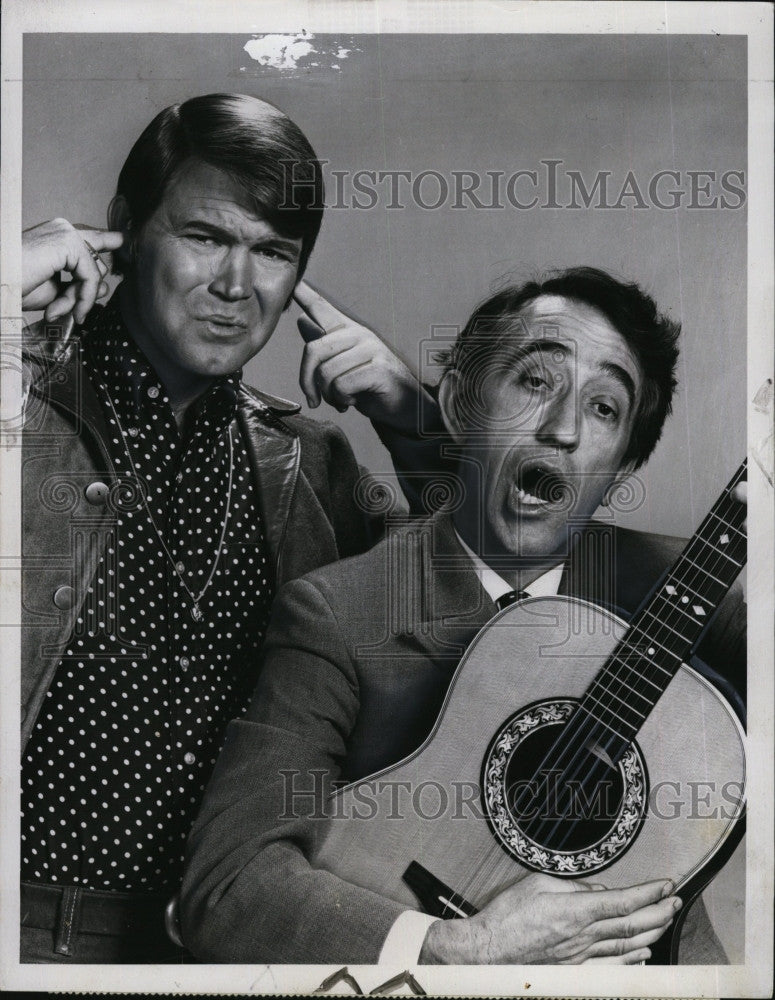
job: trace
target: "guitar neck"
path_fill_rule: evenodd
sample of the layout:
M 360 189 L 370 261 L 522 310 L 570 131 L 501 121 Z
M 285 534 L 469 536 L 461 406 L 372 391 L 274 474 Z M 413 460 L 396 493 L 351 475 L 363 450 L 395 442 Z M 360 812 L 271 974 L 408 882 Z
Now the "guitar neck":
M 745 476 L 747 463 L 743 462 L 684 549 L 667 576 L 652 593 L 634 617 L 626 634 L 582 699 L 582 708 L 627 743 L 633 739 L 682 663 L 688 658 L 746 561 L 745 506 L 730 494 Z

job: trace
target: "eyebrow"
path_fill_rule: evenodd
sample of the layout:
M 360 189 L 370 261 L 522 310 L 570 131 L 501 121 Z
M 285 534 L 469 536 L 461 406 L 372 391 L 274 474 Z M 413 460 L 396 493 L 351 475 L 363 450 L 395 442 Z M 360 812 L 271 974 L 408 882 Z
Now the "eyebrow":
M 225 242 L 230 242 L 234 240 L 234 234 L 225 228 L 211 222 L 193 217 L 183 222 L 179 229 L 193 228 L 218 238 Z M 300 254 L 300 247 L 298 242 L 280 236 L 276 234 L 269 234 L 254 241 L 254 245 L 269 246 L 285 250 L 296 255 Z
M 620 384 L 627 394 L 630 410 L 634 405 L 636 392 L 634 382 L 631 376 L 623 367 L 611 362 L 603 362 L 599 365 L 599 369 Z

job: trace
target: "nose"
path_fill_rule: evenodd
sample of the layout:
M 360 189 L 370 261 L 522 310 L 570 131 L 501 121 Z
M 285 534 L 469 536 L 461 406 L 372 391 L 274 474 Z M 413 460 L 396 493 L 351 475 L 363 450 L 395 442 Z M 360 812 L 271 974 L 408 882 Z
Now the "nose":
M 567 391 L 544 399 L 541 406 L 536 434 L 539 443 L 561 448 L 572 451 L 577 447 L 579 439 L 578 416 L 574 392 Z
M 252 264 L 249 251 L 242 247 L 228 247 L 213 275 L 209 288 L 210 292 L 222 299 L 229 301 L 236 301 L 252 297 Z

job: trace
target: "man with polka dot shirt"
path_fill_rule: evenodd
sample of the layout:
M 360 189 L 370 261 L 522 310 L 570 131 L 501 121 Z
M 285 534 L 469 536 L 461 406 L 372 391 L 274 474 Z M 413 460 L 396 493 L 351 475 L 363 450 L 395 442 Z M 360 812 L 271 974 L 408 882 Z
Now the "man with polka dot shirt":
M 421 404 L 434 410 L 413 376 L 371 331 L 340 316 L 330 325 L 325 301 L 300 281 L 319 230 L 323 201 L 321 167 L 302 132 L 283 113 L 256 98 L 215 93 L 163 110 L 138 138 L 121 172 L 106 231 L 76 228 L 60 218 L 23 234 L 23 307 L 46 311 L 41 336 L 27 357 L 26 422 L 23 466 L 25 571 L 22 688 L 22 962 L 178 962 L 185 954 L 165 934 L 165 905 L 178 887 L 186 837 L 230 719 L 244 711 L 256 678 L 256 666 L 273 596 L 281 583 L 336 559 L 366 550 L 381 528 L 354 499 L 359 470 L 345 437 L 337 429 L 296 416 L 299 407 L 244 386 L 240 370 L 266 343 L 294 294 L 313 320 L 299 321 L 306 343 L 301 382 L 310 404 L 354 405 L 377 422 L 400 467 L 412 438 L 401 422 Z M 105 306 L 94 305 L 105 293 L 106 251 L 124 280 Z

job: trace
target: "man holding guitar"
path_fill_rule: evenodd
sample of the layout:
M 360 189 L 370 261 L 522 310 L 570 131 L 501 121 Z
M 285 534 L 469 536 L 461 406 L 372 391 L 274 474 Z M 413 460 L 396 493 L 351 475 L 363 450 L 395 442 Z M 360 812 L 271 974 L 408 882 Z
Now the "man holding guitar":
M 423 872 L 441 909 L 426 904 L 423 886 L 406 878 L 433 838 L 435 812 L 418 792 L 430 776 L 422 756 L 450 727 L 458 663 L 478 632 L 513 602 L 560 594 L 633 616 L 681 552 L 681 540 L 621 529 L 591 517 L 650 456 L 671 408 L 678 329 L 641 289 L 585 267 L 500 292 L 476 310 L 448 356 L 438 396 L 450 443 L 445 450 L 456 477 L 448 509 L 423 521 L 404 521 L 370 552 L 314 572 L 284 588 L 277 599 L 267 637 L 263 669 L 247 717 L 232 724 L 191 837 L 181 902 L 185 945 L 204 960 L 247 962 L 512 964 L 644 961 L 681 909 L 667 853 L 625 881 L 612 882 L 613 869 L 599 864 L 584 881 L 517 869 L 510 878 L 487 882 L 487 872 L 504 854 L 493 839 L 481 864 Z M 740 590 L 731 590 L 697 642 L 704 688 L 722 689 L 738 713 L 745 666 L 745 616 Z M 701 903 L 686 920 L 680 962 L 717 963 L 726 960 Z M 484 821 L 478 791 L 461 803 L 480 817 L 473 828 L 456 815 L 442 832 L 437 867 L 461 848 L 474 854 Z M 356 782 L 380 771 L 389 809 L 365 794 L 374 782 L 353 786 L 360 793 L 345 825 L 328 793 L 336 783 Z M 493 733 L 472 697 L 460 710 L 449 746 Z M 495 694 L 499 720 L 532 697 L 507 681 Z M 404 856 L 396 845 L 417 811 L 428 821 Z M 583 751 L 615 768 L 613 745 L 596 736 Z M 312 317 L 325 327 L 333 318 L 326 304 L 310 305 Z M 536 664 L 536 675 L 560 668 L 549 655 Z M 458 760 L 473 756 L 472 773 L 479 779 L 482 757 L 462 750 Z M 737 518 L 737 494 L 728 493 L 727 506 Z M 359 853 L 356 840 L 363 834 L 369 846 Z M 434 760 L 454 756 L 442 746 Z M 396 884 L 389 869 L 400 860 Z

